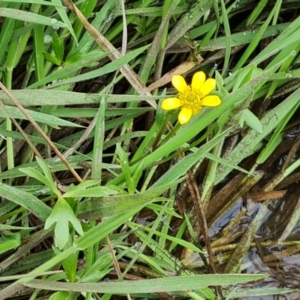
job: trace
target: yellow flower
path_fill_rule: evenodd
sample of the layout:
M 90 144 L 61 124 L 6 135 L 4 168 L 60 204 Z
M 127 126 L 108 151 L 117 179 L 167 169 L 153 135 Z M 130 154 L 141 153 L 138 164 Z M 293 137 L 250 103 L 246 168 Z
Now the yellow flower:
M 180 75 L 173 75 L 172 80 L 173 86 L 177 89 L 178 93 L 177 98 L 168 98 L 163 100 L 162 104 L 162 108 L 167 111 L 181 107 L 181 110 L 178 116 L 178 120 L 180 124 L 185 124 L 190 121 L 191 117 L 197 114 L 201 111 L 203 106 L 208 106 L 212 107 L 217 106 L 221 104 L 221 99 L 216 95 L 207 95 L 211 92 L 216 88 L 216 80 L 212 78 L 206 79 L 206 75 L 202 71 L 198 72 L 193 75 L 191 86 L 188 86 L 184 78 Z

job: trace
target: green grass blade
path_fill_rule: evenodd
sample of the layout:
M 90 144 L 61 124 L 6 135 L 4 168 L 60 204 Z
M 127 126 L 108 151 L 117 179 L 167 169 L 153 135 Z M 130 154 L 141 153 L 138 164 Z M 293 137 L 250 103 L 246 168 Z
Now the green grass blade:
M 33 13 L 15 9 L 7 8 L 2 8 L 0 11 L 0 16 L 8 18 L 16 19 L 21 21 L 34 23 L 49 26 L 58 26 L 63 28 L 68 26 L 67 25 L 53 18 L 48 17 Z
M 230 274 L 215 274 L 213 275 L 205 275 L 183 276 L 168 277 L 156 279 L 151 279 L 139 281 L 128 281 L 108 283 L 107 282 L 91 283 L 70 283 L 54 282 L 35 279 L 23 284 L 26 286 L 39 289 L 45 289 L 57 291 L 57 290 L 85 292 L 104 293 L 112 293 L 110 294 L 119 293 L 128 293 L 132 294 L 139 293 L 172 292 L 178 291 L 195 290 L 214 285 L 224 286 L 247 282 L 250 281 L 262 279 L 267 276 L 263 274 L 252 275 Z
M 13 202 L 17 204 L 36 215 L 41 220 L 45 221 L 50 214 L 51 212 L 51 208 L 45 204 L 40 200 L 31 194 L 14 187 L 5 184 L 1 184 L 0 187 L 0 194 L 3 198 Z

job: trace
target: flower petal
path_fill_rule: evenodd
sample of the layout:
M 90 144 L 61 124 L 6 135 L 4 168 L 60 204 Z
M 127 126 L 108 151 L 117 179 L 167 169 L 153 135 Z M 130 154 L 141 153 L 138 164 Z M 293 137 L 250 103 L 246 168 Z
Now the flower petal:
M 207 95 L 216 88 L 216 80 L 212 78 L 208 78 L 210 79 L 207 79 L 204 83 L 201 88 L 201 92 L 203 97 Z
M 162 105 L 162 109 L 167 110 L 167 111 L 170 110 L 178 108 L 182 106 L 181 100 L 177 98 L 167 98 L 163 100 Z
M 187 87 L 187 85 L 185 79 L 180 75 L 173 75 L 172 78 L 172 85 L 176 88 L 178 92 L 183 93 L 186 91 Z
M 191 87 L 192 87 L 192 90 L 200 90 L 205 81 L 206 77 L 205 73 L 201 71 L 199 72 L 197 72 L 193 75 Z
M 211 96 L 207 96 L 202 99 L 202 105 L 204 106 L 208 106 L 212 107 L 217 106 L 221 104 L 221 98 L 220 100 L 219 96 L 215 95 L 209 95 Z
M 192 109 L 184 107 L 183 107 L 180 112 L 178 116 L 178 120 L 180 124 L 185 124 L 189 122 L 192 116 Z

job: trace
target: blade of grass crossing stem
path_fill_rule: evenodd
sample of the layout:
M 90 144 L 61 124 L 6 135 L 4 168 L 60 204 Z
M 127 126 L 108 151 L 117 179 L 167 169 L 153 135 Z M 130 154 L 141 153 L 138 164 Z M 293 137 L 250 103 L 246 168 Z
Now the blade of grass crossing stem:
M 76 45 L 78 45 L 78 43 L 77 38 L 75 34 L 71 23 L 65 9 L 61 4 L 61 0 L 51 0 L 52 3 L 56 5 L 55 7 L 59 15 L 64 23 L 67 27 L 68 29 L 75 41 Z M 56 26 L 56 23 L 55 24 Z
M 88 19 L 90 18 L 98 1 L 96 0 L 92 0 L 88 1 L 84 1 L 83 3 L 81 3 L 79 8 L 85 17 Z M 76 35 L 77 39 L 79 39 L 83 29 L 84 28 L 80 20 L 76 19 L 73 30 L 74 30 L 74 34 Z M 96 27 L 94 28 L 98 28 L 100 27 Z M 98 12 L 97 13 L 98 15 Z
M 93 153 L 92 174 L 92 179 L 99 180 L 100 184 L 101 183 L 102 173 L 102 155 L 104 139 L 105 129 L 105 117 L 106 105 L 105 96 L 102 96 L 100 102 L 99 108 L 96 116 L 97 120 L 95 128 L 95 133 L 94 142 Z
M 117 12 L 120 12 L 120 16 L 123 16 L 123 14 L 120 3 L 115 4 L 117 3 L 115 2 L 120 2 L 117 0 L 113 0 L 113 4 L 112 6 L 107 13 L 107 14 L 105 17 L 105 21 L 103 22 L 99 28 L 99 31 L 106 37 L 108 36 L 109 32 L 109 30 L 112 30 L 116 27 L 113 25 L 117 24 L 116 17 L 117 19 Z M 123 19 L 122 22 L 122 29 L 124 25 L 123 24 Z M 126 16 L 126 21 L 127 19 L 127 14 Z M 96 47 L 92 48 L 95 49 L 95 48 Z
M 68 55 L 66 61 L 73 61 L 73 57 L 76 57 L 76 55 L 84 54 L 88 54 L 90 50 L 91 51 L 95 51 L 95 50 L 91 50 L 92 44 L 93 46 L 94 40 L 93 38 L 86 30 L 79 42 L 78 47 L 73 47 L 69 54 Z M 101 10 L 97 13 L 95 17 L 91 23 L 92 26 L 96 28 L 100 28 L 101 24 L 105 23 L 106 20 L 109 12 L 115 4 L 116 0 L 109 0 L 105 2 L 105 3 L 101 8 Z M 106 33 L 104 32 L 101 27 L 101 31 L 104 35 Z M 98 46 L 97 50 L 100 50 Z M 74 29 L 75 31 L 75 27 L 74 25 Z
M 255 36 L 252 40 L 240 59 L 234 68 L 234 70 L 238 70 L 239 69 L 244 65 L 247 60 L 251 55 L 259 43 L 260 43 L 262 36 L 267 28 L 273 17 L 275 12 L 275 10 L 276 4 L 268 16 L 267 20 L 265 21 L 258 31 Z
M 204 154 L 204 157 L 209 159 L 210 160 L 222 165 L 225 165 L 233 169 L 237 170 L 246 174 L 250 175 L 250 173 L 246 170 L 238 166 L 232 164 L 225 160 L 226 159 L 220 158 L 220 155 L 215 155 L 209 152 L 208 152 Z

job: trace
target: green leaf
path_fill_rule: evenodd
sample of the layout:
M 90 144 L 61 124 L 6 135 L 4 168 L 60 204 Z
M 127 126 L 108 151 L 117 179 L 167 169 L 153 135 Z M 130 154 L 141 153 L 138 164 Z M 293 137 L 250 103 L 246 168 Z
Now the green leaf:
M 104 253 L 99 257 L 91 267 L 91 268 L 87 270 L 87 271 L 80 280 L 82 282 L 95 282 L 100 281 L 110 270 L 111 272 L 112 257 L 111 253 Z
M 141 293 L 173 292 L 178 291 L 195 290 L 213 285 L 217 285 L 226 286 L 265 278 L 268 276 L 264 274 L 251 275 L 237 274 L 215 274 L 213 275 L 176 276 L 171 277 L 152 279 L 132 281 L 114 282 L 83 283 L 72 283 L 54 282 L 35 279 L 29 282 L 23 283 L 26 286 L 38 289 L 52 290 L 57 291 L 57 290 L 85 292 L 104 293 L 112 293 L 110 294 L 121 293 L 123 294 L 128 293 L 132 294 Z
M 29 193 L 24 191 L 19 188 L 17 188 L 1 183 L 0 184 L 0 196 L 23 207 L 30 212 L 34 214 L 39 218 L 44 221 L 47 219 L 51 212 L 51 208 L 44 203 L 36 197 Z
M 43 51 L 42 53 L 45 59 L 55 65 L 59 66 L 61 63 L 61 61 L 60 61 L 55 57 L 46 52 Z M 41 79 L 44 80 L 46 79 Z
M 262 127 L 262 125 L 260 121 L 249 109 L 244 109 L 242 113 L 242 117 L 246 124 L 253 129 L 260 133 L 262 133 L 263 132 Z
M 52 174 L 49 167 L 45 162 L 45 161 L 41 159 L 38 157 L 36 157 L 36 160 L 38 164 L 42 170 L 44 174 L 46 179 L 47 179 L 48 185 L 47 185 L 51 190 L 52 192 L 58 196 L 60 195 L 60 194 L 53 179 Z
M 1 233 L 2 237 L 0 239 L 0 254 L 4 253 L 21 245 L 21 237 L 19 233 Z
M 79 252 L 77 251 L 78 252 L 73 253 L 62 261 L 63 268 L 70 282 L 75 282 L 76 280 L 76 276 L 77 272 L 76 272 L 78 261 L 78 256 Z M 53 247 L 53 251 L 54 251 L 56 255 L 59 255 L 61 252 L 55 247 Z M 68 246 L 71 246 L 72 242 L 70 235 L 69 236 Z
M 120 58 L 113 61 L 98 69 L 75 76 L 71 76 L 73 77 L 68 79 L 61 81 L 63 82 L 57 82 L 52 84 L 52 87 L 56 87 L 65 84 L 69 84 L 86 80 L 92 79 L 115 71 L 120 69 L 120 67 L 129 62 L 135 58 L 147 49 L 150 46 L 145 46 L 140 48 L 139 48 L 128 53 Z M 32 86 L 36 87 L 36 84 Z
M 52 47 L 56 56 L 57 61 L 59 62 L 58 65 L 60 65 L 63 59 L 64 51 L 64 46 L 63 42 L 58 36 L 57 32 L 56 31 L 53 35 Z
M 67 27 L 76 43 L 78 43 L 77 38 L 72 27 L 72 25 L 66 11 L 64 7 L 61 6 L 61 0 L 51 0 L 51 1 L 55 6 L 56 4 L 56 9 L 59 15 L 63 21 L 65 23 L 61 23 L 67 26 Z M 54 25 L 57 26 L 57 24 Z
M 58 291 L 51 295 L 52 296 L 48 299 L 51 300 L 70 300 L 74 299 L 69 292 Z
M 114 190 L 104 186 L 96 186 L 98 187 L 94 187 L 84 190 L 80 190 L 76 192 L 78 193 L 69 192 L 67 194 L 69 198 L 70 193 L 72 195 L 73 193 L 73 197 L 104 197 L 114 195 L 118 193 Z
M 82 126 L 56 117 L 54 116 L 43 113 L 30 110 L 27 109 L 26 111 L 34 120 L 38 122 L 45 123 L 48 125 L 57 129 L 59 129 L 59 126 L 82 127 Z M 26 120 L 26 119 L 25 115 L 21 112 L 20 112 L 19 108 L 11 106 L 1 105 L 0 116 L 1 117 L 9 117 L 13 118 Z
M 38 0 L 1 0 L 1 2 L 18 3 L 24 4 L 25 3 L 37 4 L 49 6 L 58 6 L 63 7 L 60 2 L 60 4 L 54 4 L 48 1 Z
M 6 18 L 8 19 L 5 19 L 1 26 L 0 39 L 0 65 L 2 65 L 2 63 L 5 53 L 7 50 L 7 48 L 12 39 L 12 35 L 15 27 L 15 20 Z
M 116 94 L 104 94 L 99 93 L 95 94 L 87 93 L 80 93 L 68 91 L 52 90 L 44 89 L 40 89 L 32 90 L 25 89 L 21 90 L 12 90 L 11 92 L 18 100 L 23 106 L 28 106 L 55 105 L 62 106 L 66 105 L 95 104 L 99 104 L 102 95 L 104 95 L 106 99 L 107 103 L 114 103 L 118 102 L 120 103 L 136 101 L 153 100 L 163 98 L 165 98 L 165 95 L 147 96 L 136 95 Z M 4 93 L 3 91 L 0 91 L 0 100 L 6 105 L 11 105 L 11 102 Z M 60 76 L 62 77 L 70 75 L 74 71 L 78 72 L 79 68 L 79 64 L 75 70 L 70 70 L 70 73 L 61 74 Z M 51 77 L 51 82 L 61 77 Z M 29 88 L 35 88 L 40 85 L 33 85 Z M 46 84 L 48 82 L 43 82 L 42 85 Z M 66 69 L 67 68 L 60 69 L 61 71 Z M 87 67 L 84 65 L 80 67 Z
M 232 90 L 235 91 L 242 86 L 247 82 L 248 82 L 252 79 L 253 69 L 257 67 L 254 65 L 249 65 L 239 70 L 238 75 L 239 76 L 236 76 Z
M 74 212 L 70 206 L 64 198 L 59 198 L 54 207 L 51 214 L 47 219 L 45 223 L 45 229 L 50 228 L 56 222 L 55 229 L 55 238 L 57 245 L 59 249 L 63 249 L 66 245 L 68 241 L 69 237 L 69 222 L 71 223 L 79 235 L 83 235 L 82 227 Z
M 65 24 L 53 18 L 46 17 L 41 15 L 25 11 L 26 10 L 20 10 L 8 8 L 1 8 L 0 12 L 0 16 L 4 17 L 9 18 L 20 20 L 22 21 L 35 23 L 50 26 L 54 26 L 63 27 L 61 28 L 67 27 Z
M 90 199 L 86 201 L 80 202 L 78 206 L 78 216 L 81 218 L 89 218 L 110 217 L 116 215 L 120 215 L 136 209 L 137 207 L 141 207 L 152 202 L 166 200 L 163 198 L 156 198 L 160 195 L 165 191 L 177 185 L 180 181 L 175 181 L 165 184 L 155 188 L 151 188 L 146 191 L 132 195 L 127 195 L 121 194 L 114 196 L 105 197 L 101 199 L 97 198 Z
M 114 195 L 118 193 L 116 190 L 103 186 L 89 187 L 99 183 L 97 180 L 86 180 L 76 186 L 73 185 L 69 187 L 67 191 L 63 196 L 64 198 L 75 197 L 102 197 L 107 196 Z
M 132 178 L 131 177 L 129 165 L 128 157 L 126 153 L 122 148 L 120 144 L 116 144 L 116 151 L 118 155 L 119 158 L 118 161 L 120 163 L 122 170 L 122 175 L 123 173 L 127 184 L 127 187 L 129 194 L 133 194 L 135 189 Z
M 19 171 L 27 175 L 32 178 L 34 178 L 41 182 L 46 186 L 50 185 L 46 177 L 39 171 L 32 167 L 28 167 L 26 168 L 19 168 Z
M 46 186 L 50 188 L 50 189 L 55 195 L 60 196 L 60 193 L 56 187 L 55 182 L 53 181 L 51 173 L 49 167 L 47 166 L 45 162 L 43 162 L 40 158 L 36 157 L 36 159 L 39 165 L 42 169 L 43 171 L 46 176 L 45 176 L 39 171 L 32 167 L 23 168 L 19 168 L 19 170 L 32 178 L 34 178 L 41 182 Z

